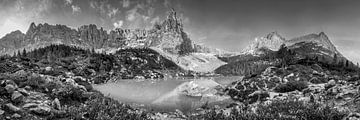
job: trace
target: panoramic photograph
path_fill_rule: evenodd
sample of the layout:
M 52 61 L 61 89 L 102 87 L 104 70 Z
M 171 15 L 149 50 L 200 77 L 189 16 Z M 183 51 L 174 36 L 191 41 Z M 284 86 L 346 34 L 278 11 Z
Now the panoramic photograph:
M 360 0 L 355 0 L 0 0 L 0 120 L 360 120 Z

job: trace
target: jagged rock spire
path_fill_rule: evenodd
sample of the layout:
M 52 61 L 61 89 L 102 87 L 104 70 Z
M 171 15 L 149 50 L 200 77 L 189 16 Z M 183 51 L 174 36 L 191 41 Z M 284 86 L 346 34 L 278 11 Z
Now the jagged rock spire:
M 32 22 L 29 27 L 28 31 L 25 33 L 28 35 L 34 33 L 36 28 L 37 28 L 37 27 L 34 22 Z
M 183 29 L 183 27 L 182 20 L 178 18 L 176 11 L 172 8 L 168 13 L 167 19 L 163 22 L 162 26 L 165 31 L 171 31 L 178 32 L 180 33 Z

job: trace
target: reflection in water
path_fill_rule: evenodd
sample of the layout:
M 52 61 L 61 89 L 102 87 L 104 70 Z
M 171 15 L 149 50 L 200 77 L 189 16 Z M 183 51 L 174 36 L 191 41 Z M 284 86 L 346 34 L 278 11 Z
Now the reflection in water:
M 125 103 L 132 104 L 140 105 L 140 107 L 151 109 L 158 111 L 173 111 L 176 109 L 183 111 L 189 111 L 199 107 L 207 102 L 202 100 L 202 96 L 191 96 L 185 95 L 180 92 L 187 84 L 192 83 L 196 83 L 200 86 L 207 87 L 213 87 L 216 85 L 227 85 L 234 81 L 242 79 L 239 77 L 215 77 L 213 78 L 189 79 L 177 79 L 145 80 L 119 80 L 116 82 L 108 83 L 100 85 L 94 85 L 94 88 L 98 90 L 104 94 Z

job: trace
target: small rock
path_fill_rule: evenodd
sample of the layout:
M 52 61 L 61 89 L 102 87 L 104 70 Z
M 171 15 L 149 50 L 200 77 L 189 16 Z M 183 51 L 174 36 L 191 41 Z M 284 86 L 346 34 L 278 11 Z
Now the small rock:
M 5 111 L 0 109 L 0 115 L 2 115 L 6 112 Z
M 20 88 L 16 91 L 18 91 L 22 94 L 26 96 L 29 96 L 30 94 L 28 91 L 23 88 Z
M 13 118 L 21 118 L 21 115 L 20 115 L 16 113 L 11 116 Z
M 27 103 L 22 106 L 24 108 L 34 108 L 38 106 L 38 104 L 34 103 Z
M 49 67 L 45 67 L 45 71 L 51 71 L 52 69 L 52 67 L 48 66 Z
M 325 85 L 325 89 L 328 89 L 335 86 L 336 84 L 335 80 L 331 79 L 333 80 L 331 80 L 327 83 Z
M 21 110 L 22 109 L 16 106 L 11 103 L 9 103 L 5 105 L 6 108 L 13 112 L 17 112 Z
M 5 88 L 6 90 L 9 94 L 14 92 L 16 88 L 14 85 L 10 84 L 6 85 Z
M 24 98 L 24 97 L 20 92 L 16 91 L 14 92 L 13 93 L 11 97 L 11 100 L 14 102 L 21 102 Z
M 346 120 L 359 120 L 360 118 L 360 113 L 353 113 L 349 114 L 346 118 Z
M 22 77 L 27 76 L 27 72 L 23 70 L 20 70 L 16 72 L 13 74 L 19 77 Z
M 60 110 L 61 110 L 61 106 L 60 102 L 58 98 L 55 98 L 53 102 L 53 105 L 55 109 Z
M 134 79 L 145 79 L 145 77 L 143 76 L 135 76 Z
M 40 106 L 39 106 L 35 108 L 30 108 L 29 110 L 35 113 L 35 114 L 42 115 L 49 115 L 51 110 L 52 109 L 48 106 L 42 106 L 44 105 Z
M 30 90 L 31 88 L 31 86 L 25 86 L 25 88 L 24 86 L 25 90 Z

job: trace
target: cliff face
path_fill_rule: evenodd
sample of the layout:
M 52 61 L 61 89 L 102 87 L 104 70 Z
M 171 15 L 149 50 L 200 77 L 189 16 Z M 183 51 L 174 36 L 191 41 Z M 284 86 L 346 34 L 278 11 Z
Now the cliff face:
M 297 43 L 302 43 L 300 42 L 309 43 L 315 43 L 319 46 L 323 47 L 329 50 L 334 54 L 342 55 L 338 52 L 336 48 L 329 39 L 327 35 L 323 32 L 322 32 L 318 34 L 311 34 L 295 38 L 288 40 L 286 43 L 287 46 L 291 46 Z
M 293 48 L 300 47 L 304 45 L 314 44 L 318 47 L 322 47 L 326 51 L 318 51 L 316 52 L 321 52 L 321 54 L 325 53 L 328 55 L 332 56 L 335 54 L 342 56 L 336 49 L 336 48 L 329 39 L 327 35 L 323 32 L 322 32 L 318 34 L 310 34 L 288 40 L 287 40 L 281 36 L 276 32 L 271 32 L 273 33 L 270 33 L 264 37 L 256 38 L 255 41 L 243 50 L 243 54 L 247 54 L 254 55 L 264 54 L 264 50 L 278 51 L 282 44 L 284 44 L 288 47 Z
M 187 34 L 183 30 L 183 26 L 181 20 L 176 16 L 176 12 L 172 10 L 169 13 L 168 17 L 160 24 L 156 24 L 153 28 L 149 30 L 139 29 L 123 29 L 119 28 L 112 30 L 108 32 L 102 28 L 98 28 L 95 24 L 86 25 L 82 26 L 77 29 L 72 29 L 64 25 L 49 25 L 48 23 L 35 25 L 35 23 L 31 23 L 31 25 L 25 35 L 19 31 L 15 31 L 11 33 L 0 39 L 0 54 L 11 54 L 16 51 L 24 49 L 31 50 L 36 48 L 43 47 L 53 44 L 63 44 L 67 45 L 76 46 L 87 49 L 97 49 L 106 50 L 132 47 L 156 47 L 176 54 L 185 50 L 189 50 L 193 49 L 191 40 L 187 38 Z
M 270 33 L 264 37 L 255 38 L 255 41 L 243 50 L 243 53 L 246 54 L 262 54 L 262 50 L 261 52 L 260 49 L 265 48 L 269 49 L 273 51 L 275 51 L 279 50 L 280 46 L 285 43 L 285 39 L 276 32 L 272 32 Z

